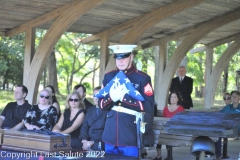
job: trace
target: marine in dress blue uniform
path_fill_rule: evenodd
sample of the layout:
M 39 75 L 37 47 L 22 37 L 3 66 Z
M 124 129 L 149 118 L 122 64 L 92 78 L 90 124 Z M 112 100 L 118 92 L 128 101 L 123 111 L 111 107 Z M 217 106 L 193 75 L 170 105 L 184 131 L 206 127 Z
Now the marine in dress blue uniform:
M 99 99 L 99 107 L 105 110 L 109 110 L 106 120 L 105 128 L 103 134 L 103 140 L 105 143 L 105 149 L 106 153 L 122 154 L 122 155 L 138 157 L 138 151 L 137 130 L 136 123 L 133 123 L 136 121 L 136 117 L 126 112 L 119 112 L 113 109 L 114 106 L 120 106 L 127 109 L 130 109 L 131 111 L 144 112 L 148 115 L 146 120 L 147 120 L 146 130 L 144 136 L 147 140 L 153 141 L 152 131 L 151 126 L 153 120 L 154 110 L 154 95 L 152 87 L 151 80 L 150 76 L 136 69 L 136 67 L 132 63 L 133 57 L 132 50 L 137 46 L 133 45 L 116 45 L 108 47 L 114 50 L 114 58 L 116 59 L 117 69 L 111 71 L 105 75 L 102 83 L 103 87 L 107 85 L 115 76 L 118 72 L 122 70 L 135 88 L 144 97 L 145 101 L 140 101 L 133 98 L 123 90 L 116 89 L 117 92 L 110 93 L 103 98 Z M 123 69 L 123 65 L 118 65 L 122 59 L 127 63 L 127 67 Z

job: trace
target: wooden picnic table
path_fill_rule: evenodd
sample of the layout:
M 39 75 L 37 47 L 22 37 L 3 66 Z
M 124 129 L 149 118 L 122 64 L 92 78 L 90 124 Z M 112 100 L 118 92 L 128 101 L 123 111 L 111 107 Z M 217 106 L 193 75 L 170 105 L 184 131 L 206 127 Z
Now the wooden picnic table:
M 238 137 L 238 126 L 240 126 L 240 114 L 231 114 L 216 112 L 196 112 L 186 111 L 188 112 L 184 112 L 178 113 L 173 117 L 163 126 L 165 131 L 169 133 L 176 134 L 183 134 L 197 136 L 219 137 L 226 138 L 233 138 Z

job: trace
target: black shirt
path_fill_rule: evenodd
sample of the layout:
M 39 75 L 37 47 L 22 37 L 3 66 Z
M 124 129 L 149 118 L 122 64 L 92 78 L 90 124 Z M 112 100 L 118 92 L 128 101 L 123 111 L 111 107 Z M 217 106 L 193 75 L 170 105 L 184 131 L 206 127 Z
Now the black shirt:
M 4 116 L 5 118 L 2 125 L 2 128 L 11 128 L 15 126 L 21 122 L 22 122 L 22 120 L 25 116 L 27 111 L 31 106 L 26 100 L 25 103 L 22 105 L 18 105 L 17 102 L 12 102 L 8 103 L 4 109 L 1 114 L 1 116 Z

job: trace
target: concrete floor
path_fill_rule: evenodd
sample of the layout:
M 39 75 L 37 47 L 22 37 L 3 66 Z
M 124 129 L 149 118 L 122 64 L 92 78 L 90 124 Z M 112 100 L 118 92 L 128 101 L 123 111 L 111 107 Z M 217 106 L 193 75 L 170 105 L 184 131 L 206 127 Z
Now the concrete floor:
M 197 160 L 195 159 L 197 158 L 190 154 L 190 147 L 173 147 L 173 159 L 176 160 Z M 235 140 L 229 139 L 228 142 L 228 156 L 231 157 L 226 160 L 240 160 L 240 140 Z M 156 150 L 152 149 L 148 149 L 150 150 L 147 150 L 148 155 L 147 156 L 144 160 L 150 160 L 156 157 Z M 167 156 L 167 151 L 165 146 L 162 146 L 162 160 L 164 160 Z M 206 160 L 211 160 L 215 157 L 213 155 L 212 157 L 206 158 Z

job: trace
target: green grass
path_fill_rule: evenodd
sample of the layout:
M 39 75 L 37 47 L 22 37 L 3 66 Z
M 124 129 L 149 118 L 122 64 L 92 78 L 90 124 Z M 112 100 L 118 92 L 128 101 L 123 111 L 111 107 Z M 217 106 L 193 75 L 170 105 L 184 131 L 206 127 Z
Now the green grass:
M 13 92 L 14 91 L 0 91 L 0 111 L 1 113 L 3 109 L 7 104 L 8 103 L 14 101 Z M 204 101 L 203 98 L 193 98 L 193 102 L 194 108 L 203 108 Z M 57 98 L 60 104 L 61 110 L 63 111 L 65 107 L 65 105 L 66 95 L 57 95 Z M 214 107 L 219 108 L 224 105 L 223 99 L 222 101 L 220 98 L 219 98 L 214 101 Z M 88 96 L 87 99 L 91 101 L 92 102 L 93 102 L 92 98 Z

